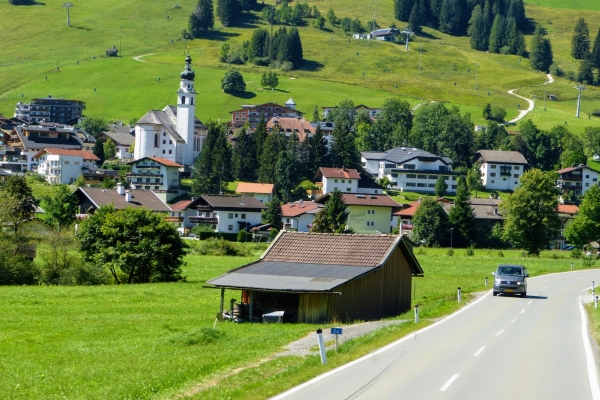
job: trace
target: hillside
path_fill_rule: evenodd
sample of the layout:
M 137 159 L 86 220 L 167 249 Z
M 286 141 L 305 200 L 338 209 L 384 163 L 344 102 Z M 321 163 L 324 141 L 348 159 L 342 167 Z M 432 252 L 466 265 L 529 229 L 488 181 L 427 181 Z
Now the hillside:
M 128 121 L 139 117 L 151 108 L 160 108 L 173 101 L 178 75 L 183 66 L 183 55 L 189 47 L 196 73 L 199 96 L 198 117 L 202 119 L 229 119 L 228 112 L 243 103 L 273 100 L 282 103 L 292 96 L 303 111 L 310 113 L 315 106 L 332 105 L 345 98 L 378 107 L 386 97 L 401 96 L 414 105 L 425 100 L 446 101 L 459 106 L 463 112 L 471 112 L 474 122 L 482 124 L 481 107 L 488 102 L 506 107 L 509 118 L 515 117 L 519 106 L 526 107 L 523 101 L 506 93 L 508 89 L 520 88 L 517 93 L 542 99 L 545 75 L 531 69 L 527 59 L 472 51 L 467 37 L 452 37 L 425 27 L 425 35 L 414 40 L 408 53 L 401 44 L 350 39 L 339 30 L 321 31 L 309 26 L 299 27 L 303 43 L 305 63 L 303 69 L 281 75 L 278 90 L 266 92 L 260 88 L 260 76 L 265 68 L 248 65 L 238 67 L 248 84 L 247 92 L 241 97 L 226 95 L 220 91 L 220 79 L 228 66 L 217 61 L 220 48 L 224 40 L 240 44 L 249 38 L 253 28 L 263 26 L 258 12 L 251 15 L 241 27 L 223 28 L 217 19 L 213 40 L 181 40 L 181 33 L 196 2 L 191 0 L 172 2 L 161 0 L 151 2 L 103 0 L 97 4 L 75 0 L 71 13 L 72 28 L 66 27 L 66 11 L 58 0 L 49 0 L 43 5 L 18 8 L 2 2 L 0 9 L 5 47 L 0 48 L 0 75 L 0 113 L 11 116 L 16 101 L 49 95 L 76 98 L 87 102 L 87 114 Z M 575 71 L 578 65 L 569 55 L 572 26 L 582 11 L 527 5 L 527 16 L 545 25 L 553 45 L 556 63 L 566 71 Z M 600 119 L 574 119 L 576 93 L 572 82 L 558 79 L 547 91 L 558 96 L 559 102 L 546 102 L 547 112 L 538 107 L 529 115 L 540 127 L 549 128 L 558 123 L 567 123 L 573 131 L 580 132 L 586 124 L 600 124 Z M 392 24 L 392 0 L 375 2 L 367 7 L 359 0 L 314 0 L 307 3 L 318 6 L 323 15 L 331 7 L 339 17 L 359 17 L 364 23 L 374 15 L 380 26 Z M 584 93 L 582 108 L 585 117 L 600 106 L 600 90 L 590 87 Z M 593 36 L 600 26 L 600 11 L 586 11 L 585 16 Z M 106 58 L 103 51 L 114 45 L 121 49 L 121 58 Z

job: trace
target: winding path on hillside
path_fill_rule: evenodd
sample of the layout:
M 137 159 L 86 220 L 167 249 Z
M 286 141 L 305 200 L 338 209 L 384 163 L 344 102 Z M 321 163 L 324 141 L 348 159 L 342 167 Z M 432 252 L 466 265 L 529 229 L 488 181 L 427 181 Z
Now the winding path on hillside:
M 510 123 L 515 123 L 519 121 L 527 115 L 528 113 L 534 109 L 535 104 L 533 100 L 527 98 L 514 93 L 514 92 L 519 89 L 513 89 L 508 91 L 508 93 L 512 95 L 520 98 L 528 102 L 528 108 L 523 110 L 520 110 L 518 116 L 507 122 L 507 124 Z M 547 74 L 548 81 L 544 84 L 550 84 L 554 82 L 554 80 L 551 74 Z
M 133 58 L 135 61 L 147 63 L 147 61 L 141 59 L 144 57 L 149 56 L 156 54 L 157 53 L 148 53 L 150 54 L 145 54 L 133 57 Z

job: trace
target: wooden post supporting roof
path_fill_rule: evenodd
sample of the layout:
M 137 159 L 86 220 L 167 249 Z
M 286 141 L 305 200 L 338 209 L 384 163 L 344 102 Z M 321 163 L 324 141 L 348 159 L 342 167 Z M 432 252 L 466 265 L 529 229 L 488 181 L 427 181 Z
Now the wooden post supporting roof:
M 219 320 L 221 320 L 223 319 L 224 301 L 224 295 L 225 289 L 223 288 L 221 288 L 220 309 Z

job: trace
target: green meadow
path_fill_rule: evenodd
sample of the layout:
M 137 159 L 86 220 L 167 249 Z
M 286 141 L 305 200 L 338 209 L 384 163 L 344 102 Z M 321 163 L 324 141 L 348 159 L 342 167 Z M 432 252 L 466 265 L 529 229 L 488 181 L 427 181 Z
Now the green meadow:
M 528 5 L 537 5 L 545 7 L 565 9 L 578 10 L 593 10 L 600 11 L 600 4 L 595 0 L 545 0 L 533 1 L 527 0 L 524 2 Z
M 454 249 L 454 256 L 447 256 L 448 249 L 416 249 L 417 256 L 425 272 L 425 278 L 414 278 L 413 304 L 419 304 L 423 321 L 420 325 L 409 323 L 372 334 L 342 346 L 338 355 L 330 354 L 330 364 L 322 367 L 316 357 L 271 359 L 285 344 L 298 339 L 323 326 L 304 324 L 275 325 L 219 323 L 213 328 L 219 305 L 219 291 L 202 287 L 207 280 L 258 258 L 259 251 L 252 257 L 227 257 L 187 255 L 186 282 L 158 284 L 85 287 L 4 287 L 0 292 L 0 392 L 5 398 L 18 399 L 98 398 L 109 399 L 134 398 L 236 398 L 245 399 L 266 398 L 309 378 L 375 349 L 427 324 L 430 320 L 447 314 L 460 308 L 454 299 L 459 285 L 468 300 L 473 292 L 485 291 L 484 278 L 500 263 L 524 263 L 533 275 L 570 269 L 569 252 L 548 252 L 537 258 L 524 258 L 519 251 L 475 250 L 475 256 L 467 257 L 464 249 Z M 226 301 L 241 296 L 238 291 L 225 291 Z M 397 317 L 410 320 L 412 312 Z M 233 371 L 239 368 L 244 371 L 232 377 Z M 581 261 L 575 260 L 575 268 L 582 268 Z
M 385 98 L 396 96 L 406 99 L 411 105 L 427 101 L 444 101 L 460 107 L 462 112 L 470 112 L 474 123 L 483 124 L 481 109 L 488 102 L 505 107 L 511 119 L 526 105 L 524 101 L 508 94 L 506 90 L 518 88 L 521 95 L 538 91 L 547 78 L 531 69 L 527 59 L 472 51 L 467 37 L 452 37 L 425 27 L 425 35 L 415 38 L 407 53 L 403 44 L 351 39 L 337 28 L 320 31 L 309 25 L 299 27 L 303 43 L 305 63 L 303 69 L 280 74 L 280 87 L 273 91 L 264 91 L 260 86 L 260 76 L 267 69 L 250 65 L 237 66 L 248 84 L 246 93 L 236 97 L 220 91 L 220 79 L 229 67 L 217 60 L 223 42 L 240 45 L 251 36 L 252 28 L 264 27 L 258 13 L 252 13 L 240 27 L 224 28 L 217 19 L 214 33 L 210 39 L 182 40 L 181 33 L 196 2 L 192 0 L 169 2 L 162 0 L 141 3 L 136 0 L 102 0 L 100 4 L 75 0 L 71 9 L 71 27 L 66 27 L 66 11 L 59 0 L 48 0 L 44 5 L 14 7 L 3 1 L 0 8 L 3 18 L 3 44 L 0 55 L 0 113 L 11 116 L 17 101 L 50 95 L 87 101 L 86 115 L 102 115 L 109 120 L 131 121 L 140 117 L 150 109 L 158 109 L 173 103 L 179 74 L 183 67 L 183 55 L 189 50 L 192 55 L 198 93 L 197 115 L 201 120 L 229 118 L 229 111 L 239 108 L 241 104 L 274 101 L 282 103 L 292 96 L 301 110 L 310 114 L 315 106 L 330 106 L 346 98 L 372 106 L 380 106 Z M 553 44 L 556 63 L 566 71 L 576 71 L 578 64 L 569 55 L 571 34 L 575 21 L 582 13 L 576 4 L 594 4 L 590 1 L 569 2 L 571 9 L 554 9 L 549 1 L 527 5 L 528 16 L 546 27 Z M 556 123 L 567 124 L 577 134 L 590 124 L 600 124 L 600 118 L 576 119 L 573 83 L 558 78 L 548 89 L 548 93 L 559 93 L 559 101 L 547 106 L 546 114 L 530 116 L 540 127 L 548 129 Z M 324 14 L 331 6 L 339 17 L 357 17 L 365 22 L 374 15 L 381 27 L 392 23 L 392 1 L 370 4 L 367 19 L 364 3 L 358 0 L 315 0 L 308 3 L 319 7 Z M 588 86 L 582 106 L 584 117 L 600 107 L 600 90 Z M 586 11 L 585 16 L 593 36 L 600 25 L 600 11 Z M 106 58 L 104 51 L 114 45 L 122 51 L 119 58 Z

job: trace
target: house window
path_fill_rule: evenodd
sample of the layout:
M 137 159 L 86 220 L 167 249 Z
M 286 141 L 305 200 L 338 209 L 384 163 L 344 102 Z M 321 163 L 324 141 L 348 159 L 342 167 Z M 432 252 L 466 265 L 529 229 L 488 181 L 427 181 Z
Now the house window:
M 495 177 L 496 175 L 496 173 L 491 173 L 490 175 L 491 177 Z
M 597 178 L 593 178 L 593 182 L 597 182 Z
M 245 220 L 246 218 L 246 214 L 244 213 L 242 213 L 240 217 L 240 218 Z
M 345 179 L 343 179 L 342 178 L 341 183 L 345 183 Z
M 151 189 L 150 188 L 150 186 L 145 186 L 144 188 L 147 190 Z
M 166 132 L 163 132 L 163 137 L 167 136 L 166 135 Z
M 416 164 L 403 164 L 403 169 L 416 169 Z
M 435 188 L 436 184 L 432 183 L 428 183 L 427 186 L 431 188 Z
M 288 223 L 290 223 L 290 218 L 286 218 L 286 223 L 290 224 Z
M 64 161 L 65 166 L 66 165 L 70 164 L 70 161 Z
M 334 179 L 334 183 L 338 183 L 338 179 Z
M 406 178 L 410 179 L 414 179 L 416 178 L 416 174 L 408 174 L 407 173 Z M 394 174 L 392 174 L 392 177 L 394 177 Z M 397 174 L 396 175 L 397 177 Z
M 169 140 L 169 144 L 172 144 L 172 140 Z
M 452 189 L 457 189 L 457 185 L 452 185 Z
M 428 185 L 425 183 L 417 183 L 417 187 L 425 187 Z
M 157 190 L 159 189 L 159 186 L 155 186 L 154 189 Z
M 491 183 L 494 183 L 494 180 L 491 180 Z
M 155 178 L 155 183 L 159 183 L 160 179 L 159 178 Z
M 589 187 L 589 183 L 585 183 L 585 187 Z
M 166 152 L 167 151 L 163 149 L 162 152 L 162 154 L 165 154 Z
M 228 213 L 228 219 L 233 219 L 234 217 L 233 218 L 233 213 Z
M 150 178 L 146 178 L 146 183 L 149 183 L 150 182 Z
M 391 176 L 394 177 L 398 177 L 398 174 L 396 173 L 392 173 Z M 415 176 L 413 175 L 415 174 L 408 174 L 407 177 L 409 177 L 409 175 Z
M 514 178 L 519 178 L 519 174 L 514 174 Z
M 518 166 L 514 166 L 513 168 L 514 170 L 518 170 L 521 168 Z
M 75 160 L 74 165 L 80 165 L 80 162 L 76 161 Z
M 494 164 L 490 165 L 490 168 L 495 169 L 496 169 L 496 165 L 492 165 Z
M 351 188 L 346 188 L 346 191 L 349 192 L 351 191 Z
M 586 175 L 585 178 L 588 179 L 589 179 L 589 175 Z
M 228 225 L 228 230 L 231 231 L 233 230 L 233 225 Z
M 406 185 L 408 187 L 415 187 L 416 185 L 416 183 L 412 182 L 407 182 Z

